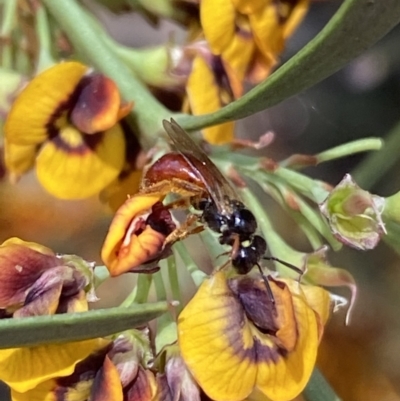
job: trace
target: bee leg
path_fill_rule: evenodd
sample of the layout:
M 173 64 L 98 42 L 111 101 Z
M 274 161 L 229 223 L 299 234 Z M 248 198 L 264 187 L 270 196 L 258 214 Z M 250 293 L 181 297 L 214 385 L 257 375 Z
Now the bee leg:
M 269 284 L 268 280 L 263 271 L 260 265 L 258 263 L 256 264 L 260 272 L 266 288 L 268 295 L 269 298 L 273 305 L 274 303 L 275 305 L 275 299 L 271 288 Z
M 168 244 L 172 244 L 177 241 L 182 240 L 188 237 L 189 235 L 196 234 L 204 230 L 203 226 L 190 227 L 199 220 L 198 216 L 192 214 L 188 216 L 187 220 L 179 227 L 167 236 L 164 242 L 164 246 Z
M 231 261 L 229 258 L 225 263 L 220 266 L 216 268 L 215 267 L 215 271 L 217 271 L 217 272 L 222 270 L 226 268 L 231 262 Z
M 187 209 L 191 206 L 191 202 L 190 198 L 182 198 L 165 205 L 168 209 Z
M 289 268 L 299 274 L 298 282 L 299 281 L 300 281 L 305 271 L 294 265 L 277 258 L 270 256 L 266 257 L 265 255 L 262 259 L 275 261 Z

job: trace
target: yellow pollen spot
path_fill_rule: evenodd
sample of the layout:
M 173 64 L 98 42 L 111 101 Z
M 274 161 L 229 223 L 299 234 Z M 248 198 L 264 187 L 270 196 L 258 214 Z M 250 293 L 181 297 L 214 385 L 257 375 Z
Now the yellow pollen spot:
M 83 144 L 83 140 L 82 135 L 78 130 L 73 127 L 69 125 L 60 130 L 60 136 L 61 140 L 71 147 L 77 147 L 82 144 Z

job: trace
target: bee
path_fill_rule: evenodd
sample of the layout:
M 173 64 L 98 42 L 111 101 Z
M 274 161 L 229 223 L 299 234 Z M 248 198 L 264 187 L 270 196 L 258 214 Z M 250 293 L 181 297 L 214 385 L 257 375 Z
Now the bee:
M 176 152 L 168 153 L 156 161 L 146 173 L 143 182 L 143 192 L 175 192 L 189 199 L 189 203 L 200 213 L 200 220 L 206 227 L 219 234 L 219 242 L 223 245 L 231 246 L 230 257 L 230 262 L 238 274 L 248 274 L 255 265 L 259 268 L 269 291 L 269 286 L 260 266 L 261 259 L 274 260 L 287 266 L 302 274 L 302 270 L 275 257 L 266 257 L 267 245 L 263 237 L 256 234 L 258 227 L 256 218 L 240 199 L 239 195 L 213 162 L 208 157 L 205 153 L 172 118 L 171 121 L 163 120 L 163 127 L 171 140 Z M 274 299 L 270 291 L 271 299 Z

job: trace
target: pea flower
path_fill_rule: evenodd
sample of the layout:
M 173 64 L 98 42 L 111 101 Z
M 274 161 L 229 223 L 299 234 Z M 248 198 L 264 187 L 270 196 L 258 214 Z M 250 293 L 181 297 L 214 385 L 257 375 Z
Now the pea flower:
M 89 393 L 88 379 L 84 382 L 78 379 L 85 377 L 84 373 L 95 362 L 106 354 L 110 341 L 103 339 L 94 339 L 85 341 L 29 347 L 0 350 L 0 375 L 2 379 L 11 389 L 12 401 L 67 400 L 67 396 L 75 395 L 75 399 L 84 401 Z M 73 386 L 80 383 L 80 389 Z M 57 393 L 61 398 L 55 398 Z
M 254 83 L 259 82 L 267 77 L 277 62 L 278 58 L 284 47 L 285 41 L 292 33 L 301 21 L 307 11 L 309 0 L 297 0 L 289 3 L 281 1 L 261 0 L 201 0 L 200 5 L 200 18 L 205 37 L 213 53 L 221 56 L 224 61 L 228 63 L 237 74 L 241 80 L 245 78 Z
M 38 75 L 20 92 L 9 113 L 4 127 L 5 137 L 5 162 L 12 181 L 16 181 L 21 175 L 34 167 L 39 181 L 47 191 L 57 197 L 65 199 L 76 199 L 85 198 L 97 194 L 116 179 L 124 167 L 126 146 L 123 129 L 117 122 L 130 111 L 133 103 L 122 103 L 116 86 L 113 81 L 103 75 L 93 72 L 86 66 L 76 62 L 64 62 L 51 67 Z
M 199 385 L 211 399 L 220 400 L 240 401 L 251 395 L 253 391 L 258 391 L 271 400 L 291 400 L 301 392 L 308 381 L 315 363 L 318 345 L 327 317 L 319 314 L 329 305 L 329 297 L 318 297 L 326 304 L 308 302 L 309 287 L 290 280 L 267 278 L 274 299 L 274 303 L 262 280 L 249 275 L 228 279 L 224 272 L 220 271 L 205 280 L 178 318 L 178 331 L 179 345 L 183 359 Z M 326 292 L 321 288 L 312 288 L 320 293 Z
M 176 227 L 176 226 L 168 209 L 161 202 L 165 196 L 160 194 L 154 194 L 137 194 L 127 200 L 118 210 L 111 224 L 102 248 L 101 255 L 103 260 L 111 275 L 116 276 L 130 271 L 139 272 L 153 272 L 157 270 L 152 262 L 156 262 L 168 253 L 170 247 L 164 248 L 166 238 Z
M 353 180 L 348 173 L 343 179 L 331 192 L 325 201 L 319 206 L 322 213 L 327 219 L 332 232 L 338 240 L 347 245 L 360 250 L 366 250 L 373 249 L 378 243 L 382 235 L 386 233 L 385 227 L 381 217 L 385 203 L 384 198 L 369 193 L 358 186 Z
M 93 401 L 109 400 L 118 401 L 153 401 L 156 391 L 156 383 L 155 376 L 148 368 L 151 354 L 148 343 L 144 341 L 142 332 L 132 330 L 121 334 L 112 339 L 97 339 L 61 344 L 57 344 L 27 348 L 4 350 L 0 350 L 0 371 L 3 379 L 11 388 L 13 401 L 52 400 L 80 400 L 85 401 L 89 399 Z M 9 363 L 16 368 L 11 370 Z

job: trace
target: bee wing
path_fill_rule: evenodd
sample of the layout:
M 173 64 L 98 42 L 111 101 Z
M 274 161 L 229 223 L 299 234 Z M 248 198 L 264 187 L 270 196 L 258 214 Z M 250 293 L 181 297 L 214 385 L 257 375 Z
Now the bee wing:
M 175 148 L 179 151 L 188 163 L 198 175 L 204 184 L 212 199 L 215 203 L 219 211 L 223 212 L 229 212 L 229 200 L 238 200 L 239 196 L 231 185 L 212 161 L 208 157 L 205 153 L 190 137 L 185 130 L 180 127 L 175 120 L 171 119 L 171 122 L 163 120 L 163 127 L 171 139 Z M 209 172 L 210 178 L 205 179 L 193 164 L 189 158 L 184 155 L 189 154 L 201 162 L 201 163 Z

